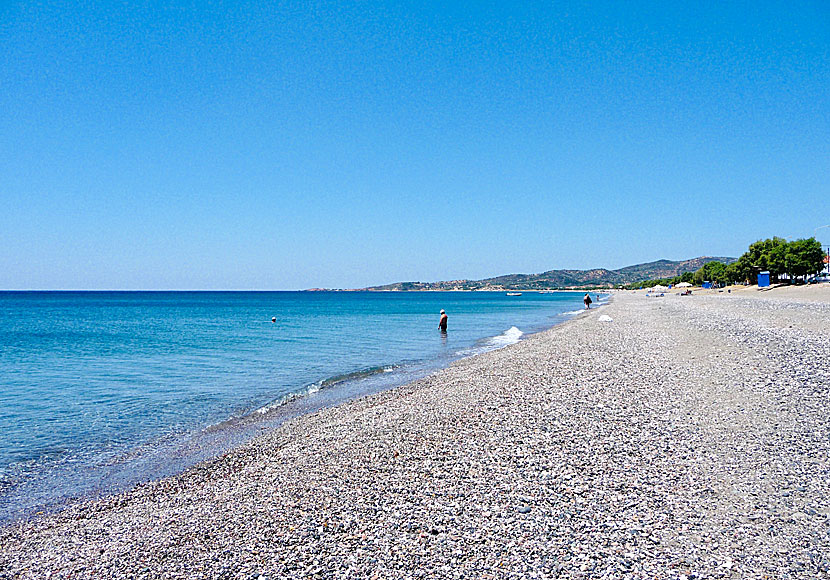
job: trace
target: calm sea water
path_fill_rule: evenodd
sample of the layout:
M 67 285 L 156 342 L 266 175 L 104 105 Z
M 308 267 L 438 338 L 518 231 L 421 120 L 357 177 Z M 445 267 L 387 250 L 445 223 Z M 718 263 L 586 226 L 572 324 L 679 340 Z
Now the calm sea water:
M 522 335 L 550 327 L 581 308 L 582 293 L 524 294 L 518 298 L 496 293 L 193 292 L 0 292 L 0 522 L 55 508 L 70 498 L 114 491 L 144 480 L 165 476 L 218 453 L 291 416 L 409 381 L 462 356 L 514 343 Z M 445 336 L 436 329 L 441 308 L 449 314 L 449 331 Z

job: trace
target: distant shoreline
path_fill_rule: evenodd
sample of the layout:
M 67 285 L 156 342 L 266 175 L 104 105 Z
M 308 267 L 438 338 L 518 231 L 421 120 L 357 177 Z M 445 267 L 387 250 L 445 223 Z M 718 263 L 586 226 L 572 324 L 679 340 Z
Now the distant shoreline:
M 465 289 L 424 288 L 414 289 L 400 289 L 394 288 L 388 289 L 370 288 L 348 289 L 333 289 L 313 288 L 302 290 L 302 292 L 359 292 L 382 293 L 401 293 L 424 292 L 433 292 L 458 293 L 463 292 L 467 293 L 480 292 L 515 292 L 538 293 L 582 292 L 586 291 L 595 292 L 607 292 L 615 290 L 613 287 L 578 287 L 574 288 L 567 288 L 545 289 L 531 288 L 527 289 L 521 288 L 487 288 Z
M 676 276 L 686 272 L 696 271 L 706 263 L 717 261 L 727 264 L 734 262 L 736 258 L 702 256 L 697 258 L 679 261 L 663 260 L 629 266 L 614 270 L 598 268 L 584 270 L 572 269 L 549 270 L 545 272 L 532 274 L 509 274 L 480 279 L 457 279 L 432 282 L 410 281 L 364 287 L 358 290 L 383 291 L 431 291 L 435 290 L 452 291 L 501 291 L 584 290 L 607 289 L 644 280 L 658 279 Z

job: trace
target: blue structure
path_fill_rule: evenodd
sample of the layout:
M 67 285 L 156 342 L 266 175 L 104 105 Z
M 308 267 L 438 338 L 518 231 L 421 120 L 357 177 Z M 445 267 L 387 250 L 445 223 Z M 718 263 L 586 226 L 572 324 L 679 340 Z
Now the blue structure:
M 705 289 L 709 289 L 712 287 L 712 283 L 709 281 L 704 281 L 702 284 L 702 288 Z
M 758 287 L 766 287 L 770 286 L 769 271 L 759 272 L 757 279 Z

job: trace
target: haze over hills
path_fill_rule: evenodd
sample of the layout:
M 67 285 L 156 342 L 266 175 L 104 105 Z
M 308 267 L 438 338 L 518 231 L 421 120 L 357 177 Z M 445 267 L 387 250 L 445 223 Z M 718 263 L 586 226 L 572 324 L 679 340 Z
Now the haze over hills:
M 718 261 L 728 264 L 735 261 L 735 258 L 705 256 L 681 261 L 662 260 L 630 266 L 615 270 L 601 268 L 588 270 L 552 270 L 537 274 L 512 274 L 478 280 L 457 280 L 433 282 L 401 282 L 361 289 L 368 291 L 408 291 L 431 290 L 540 290 L 585 287 L 611 287 L 640 281 L 674 276 L 687 272 L 693 272 L 709 262 Z

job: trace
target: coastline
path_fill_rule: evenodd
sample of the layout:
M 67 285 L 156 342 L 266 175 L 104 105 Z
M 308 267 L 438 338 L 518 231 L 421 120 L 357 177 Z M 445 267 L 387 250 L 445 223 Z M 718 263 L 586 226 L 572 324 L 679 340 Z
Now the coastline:
M 486 334 L 473 343 L 467 344 L 454 333 L 456 346 L 432 356 L 395 360 L 393 364 L 370 367 L 358 367 L 354 370 L 330 375 L 320 374 L 300 388 L 274 398 L 265 398 L 229 415 L 216 417 L 207 426 L 149 440 L 96 462 L 68 461 L 61 472 L 48 472 L 7 485 L 0 496 L 0 527 L 39 514 L 55 513 L 78 501 L 100 498 L 125 491 L 138 484 L 173 476 L 198 463 L 225 453 L 265 431 L 276 428 L 282 423 L 295 417 L 405 384 L 428 375 L 462 357 L 504 346 L 569 319 L 573 312 L 559 312 L 552 316 L 540 316 L 534 326 L 525 318 L 519 323 L 526 333 L 514 329 L 495 335 Z
M 691 574 L 815 578 L 826 556 L 827 481 L 823 471 L 829 445 L 817 435 L 828 427 L 822 404 L 828 382 L 815 358 L 828 350 L 827 329 L 807 322 L 827 313 L 827 305 L 707 296 L 646 299 L 636 294 L 616 293 L 610 304 L 505 348 L 466 358 L 414 383 L 298 417 L 223 456 L 173 476 L 103 500 L 78 504 L 57 515 L 0 529 L 0 578 L 37 578 L 48 572 L 85 577 L 155 576 L 202 577 L 413 577 L 417 569 L 432 577 L 584 576 L 677 578 Z M 613 322 L 599 322 L 599 314 L 611 315 Z

